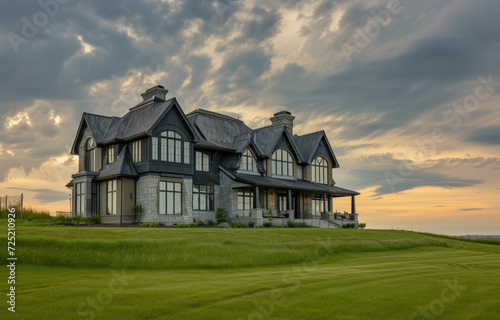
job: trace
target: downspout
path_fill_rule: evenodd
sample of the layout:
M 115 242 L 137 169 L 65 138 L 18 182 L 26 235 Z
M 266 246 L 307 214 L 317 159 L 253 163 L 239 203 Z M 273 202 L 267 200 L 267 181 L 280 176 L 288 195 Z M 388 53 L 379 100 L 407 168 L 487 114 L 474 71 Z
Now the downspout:
M 123 207 L 123 179 L 120 179 L 121 195 L 121 202 L 120 219 L 120 226 L 122 223 Z

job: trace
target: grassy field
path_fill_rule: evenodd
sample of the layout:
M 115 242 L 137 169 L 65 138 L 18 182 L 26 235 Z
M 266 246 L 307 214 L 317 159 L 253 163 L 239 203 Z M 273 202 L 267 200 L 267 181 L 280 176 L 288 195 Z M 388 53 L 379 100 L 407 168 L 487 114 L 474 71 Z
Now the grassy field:
M 48 225 L 43 222 L 18 220 L 16 246 L 17 261 L 16 278 L 17 303 L 15 315 L 7 311 L 6 302 L 0 313 L 0 319 L 380 319 L 500 319 L 500 245 L 484 244 L 404 231 L 384 230 L 323 229 L 309 228 L 237 229 L 103 228 L 71 227 Z M 0 256 L 6 261 L 6 221 L 0 220 L 0 233 L 4 249 L 0 249 Z M 3 267 L 0 273 L 3 292 L 7 293 L 8 268 Z

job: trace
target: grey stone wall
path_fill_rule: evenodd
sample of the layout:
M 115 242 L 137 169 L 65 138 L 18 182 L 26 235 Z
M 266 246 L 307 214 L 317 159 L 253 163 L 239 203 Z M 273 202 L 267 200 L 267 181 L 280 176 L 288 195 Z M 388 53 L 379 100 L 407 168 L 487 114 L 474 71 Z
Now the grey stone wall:
M 143 210 L 141 220 L 143 222 L 149 221 L 150 222 L 157 222 L 158 216 L 158 192 L 160 177 L 159 175 L 146 175 L 139 178 L 136 183 L 136 194 L 137 198 L 136 201 L 137 205 L 141 205 Z

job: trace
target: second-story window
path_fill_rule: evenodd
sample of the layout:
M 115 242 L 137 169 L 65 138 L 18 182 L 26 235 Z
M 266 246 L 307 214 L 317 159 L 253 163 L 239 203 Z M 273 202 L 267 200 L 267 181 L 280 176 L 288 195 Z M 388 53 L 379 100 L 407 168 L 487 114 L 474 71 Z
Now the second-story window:
M 287 150 L 283 149 L 278 149 L 273 153 L 272 160 L 272 175 L 279 175 L 284 176 L 293 177 L 294 164 L 293 159 L 291 155 Z
M 203 152 L 197 151 L 196 152 L 196 163 L 195 167 L 196 171 L 200 171 L 209 172 L 210 157 L 209 154 Z
M 257 171 L 257 168 L 255 159 L 253 156 L 253 155 L 249 149 L 248 149 L 242 154 L 241 159 L 241 161 L 240 170 L 251 171 Z
M 89 138 L 86 143 L 86 171 L 95 171 L 95 141 L 91 138 Z
M 115 161 L 114 152 L 114 146 L 108 146 L 107 148 L 107 152 L 108 164 L 110 164 L 114 162 Z
M 141 155 L 142 147 L 141 140 L 137 140 L 139 141 L 134 141 L 132 147 L 132 152 L 133 162 L 140 162 L 142 161 L 142 157 Z
M 173 131 L 162 131 L 158 137 L 152 137 L 151 141 L 152 145 L 152 150 L 151 159 L 177 163 L 190 163 L 190 143 L 187 141 L 182 141 L 181 135 Z
M 328 184 L 328 162 L 325 158 L 321 157 L 317 157 L 312 163 L 312 182 L 324 184 Z

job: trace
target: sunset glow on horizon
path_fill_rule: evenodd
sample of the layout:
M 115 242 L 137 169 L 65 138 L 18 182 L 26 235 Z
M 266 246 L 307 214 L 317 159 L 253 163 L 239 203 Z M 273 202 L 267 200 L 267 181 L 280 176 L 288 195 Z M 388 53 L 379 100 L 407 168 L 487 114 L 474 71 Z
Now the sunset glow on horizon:
M 41 9 L 36 2 L 3 4 L 0 13 L 0 68 L 4 80 L 0 90 L 0 197 L 24 194 L 25 205 L 51 212 L 70 210 L 69 189 L 64 187 L 78 170 L 78 159 L 70 153 L 83 112 L 120 117 L 141 100 L 140 94 L 158 83 L 169 90 L 167 98 L 176 97 L 185 114 L 200 108 L 237 117 L 252 129 L 269 125 L 269 118 L 277 111 L 288 110 L 295 116 L 294 133 L 301 135 L 324 129 L 341 167 L 333 170 L 337 186 L 361 192 L 355 202 L 360 221 L 375 229 L 400 229 L 457 235 L 470 234 L 500 234 L 500 67 L 498 63 L 500 40 L 499 2 L 491 0 L 467 1 L 463 0 L 411 1 L 340 1 L 251 1 L 209 1 L 202 5 L 197 1 L 131 1 L 128 6 L 97 2 L 68 2 L 31 37 L 26 37 L 23 17 L 31 17 Z M 350 198 L 334 200 L 334 210 L 350 211 Z

